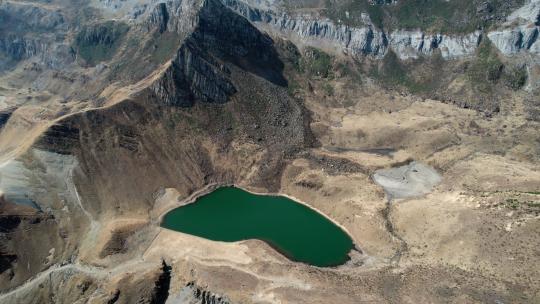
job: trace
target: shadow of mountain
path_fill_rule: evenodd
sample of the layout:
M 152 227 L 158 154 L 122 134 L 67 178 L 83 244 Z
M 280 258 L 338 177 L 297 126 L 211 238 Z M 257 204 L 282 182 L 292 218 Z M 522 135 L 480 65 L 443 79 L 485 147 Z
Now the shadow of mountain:
M 216 0 L 206 0 L 200 12 L 200 17 L 198 26 L 192 36 L 199 46 L 218 58 L 226 62 L 230 62 L 243 69 L 267 80 L 279 86 L 287 86 L 287 81 L 283 75 L 284 63 L 280 60 L 272 39 L 266 34 L 261 32 L 243 17 L 237 14 Z

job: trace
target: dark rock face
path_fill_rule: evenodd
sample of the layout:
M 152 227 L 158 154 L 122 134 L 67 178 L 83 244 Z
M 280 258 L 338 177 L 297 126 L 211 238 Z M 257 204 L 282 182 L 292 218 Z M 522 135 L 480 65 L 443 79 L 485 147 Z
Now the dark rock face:
M 84 27 L 78 34 L 76 38 L 76 43 L 78 44 L 99 45 L 110 46 L 115 43 L 118 38 L 124 31 L 123 29 L 118 27 L 114 25 L 114 22 L 109 22 L 92 26 Z
M 44 262 L 49 254 L 49 246 L 43 246 L 44 242 L 52 247 L 64 245 L 59 235 L 59 229 L 54 217 L 50 214 L 45 213 L 28 206 L 14 204 L 3 195 L 0 198 L 0 286 L 3 291 L 8 288 L 20 284 L 30 277 L 33 271 L 39 271 L 48 266 Z
M 230 61 L 241 68 L 257 75 L 277 85 L 285 86 L 287 83 L 282 74 L 284 66 L 279 57 L 273 45 L 273 41 L 268 35 L 263 33 L 251 24 L 248 20 L 237 14 L 217 0 L 206 0 L 200 12 L 198 26 L 192 36 L 202 48 L 210 48 L 215 55 L 220 59 Z
M 61 154 L 70 154 L 72 148 L 77 144 L 79 137 L 79 130 L 69 124 L 60 123 L 50 127 L 40 138 L 35 145 L 37 148 L 44 147 L 49 151 Z
M 196 301 L 197 303 L 206 304 L 230 304 L 229 300 L 225 297 L 219 296 L 198 286 L 193 282 L 190 282 L 186 287 L 190 288 L 191 289 L 193 293 L 193 297 Z
M 169 20 L 169 15 L 166 3 L 158 3 L 154 8 L 147 21 L 146 22 L 147 26 L 147 30 L 150 31 L 155 28 L 161 33 L 166 32 Z
M 182 106 L 191 106 L 195 100 L 214 103 L 225 103 L 229 97 L 237 91 L 230 79 L 230 72 L 223 62 L 230 62 L 244 69 L 279 85 L 286 85 L 286 81 L 282 74 L 283 64 L 273 46 L 273 42 L 270 37 L 262 33 L 245 19 L 233 12 L 218 1 L 214 0 L 209 0 L 204 2 L 198 14 L 198 22 L 193 32 L 186 40 L 177 53 L 176 57 L 161 79 L 152 85 L 151 90 L 165 105 Z M 148 21 L 160 32 L 166 31 L 170 13 L 166 5 L 159 5 L 155 7 Z
M 49 34 L 53 32 L 58 35 L 67 29 L 67 25 L 62 14 L 58 11 L 37 6 L 13 2 L 2 2 L 0 5 L 0 70 L 11 66 L 10 61 L 16 62 L 38 55 L 42 55 L 53 52 L 52 46 L 55 39 Z
M 14 2 L 5 2 L 0 4 L 0 31 L 18 31 L 31 30 L 46 31 L 56 29 L 65 25 L 65 21 L 63 15 L 58 11 L 51 10 L 38 6 L 28 5 L 21 3 L 21 4 Z
M 179 50 L 176 58 L 160 79 L 152 85 L 151 89 L 160 101 L 166 105 L 173 106 L 188 106 L 192 105 L 195 99 L 207 102 L 223 103 L 227 101 L 228 97 L 236 91 L 228 77 L 229 71 L 210 57 L 206 57 L 200 56 L 205 53 L 190 42 Z
M 17 228 L 21 222 L 21 217 L 14 215 L 1 215 L 0 218 L 0 232 L 7 233 Z
M 122 39 L 129 29 L 129 26 L 122 22 L 110 21 L 90 26 L 85 26 L 77 35 L 74 42 L 74 48 L 77 49 L 79 55 L 90 64 L 94 64 L 98 62 L 111 59 L 114 55 Z
M 307 157 L 310 161 L 324 168 L 325 172 L 331 175 L 338 175 L 344 172 L 349 173 L 355 173 L 360 172 L 365 174 L 369 174 L 368 169 L 359 164 L 344 158 L 333 157 L 327 156 L 323 156 L 308 154 Z
M 0 111 L 0 128 L 2 128 L 7 122 L 15 110 L 15 108 L 9 108 Z
M 172 267 L 168 265 L 163 260 L 162 264 L 161 273 L 155 283 L 154 290 L 150 304 L 164 304 L 169 296 L 169 292 L 171 277 L 171 273 Z
M 14 60 L 20 60 L 28 58 L 43 52 L 47 49 L 48 45 L 47 43 L 42 43 L 38 40 L 34 39 L 28 39 L 14 34 L 10 34 L 0 38 L 0 51 L 5 53 L 9 57 Z
M 7 253 L 0 250 L 0 274 L 4 273 L 7 270 L 11 268 L 12 263 L 16 261 L 17 260 L 17 256 L 16 255 Z

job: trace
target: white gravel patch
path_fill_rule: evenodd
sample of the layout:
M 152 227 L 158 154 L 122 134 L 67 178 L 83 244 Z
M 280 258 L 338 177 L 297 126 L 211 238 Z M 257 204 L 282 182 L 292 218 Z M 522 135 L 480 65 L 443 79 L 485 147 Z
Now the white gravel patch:
M 431 192 L 432 188 L 441 182 L 442 178 L 437 172 L 437 171 L 430 166 L 414 161 L 407 165 L 395 168 L 377 170 L 373 176 L 373 180 L 379 185 L 382 186 L 390 199 L 396 199 L 421 196 Z

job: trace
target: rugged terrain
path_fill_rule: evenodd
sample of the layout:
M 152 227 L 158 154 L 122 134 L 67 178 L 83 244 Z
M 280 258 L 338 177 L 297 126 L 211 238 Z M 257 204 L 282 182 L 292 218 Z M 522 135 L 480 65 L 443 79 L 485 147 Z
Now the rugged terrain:
M 3 0 L 0 5 L 0 303 L 536 303 L 540 300 L 540 220 L 540 1 L 526 1 L 314 1 L 169 0 L 17 1 Z M 218 186 L 234 184 L 255 192 L 284 194 L 310 205 L 342 226 L 350 234 L 359 250 L 351 252 L 350 262 L 336 268 L 320 268 L 290 261 L 260 240 L 231 243 L 214 242 L 158 227 L 163 214 Z

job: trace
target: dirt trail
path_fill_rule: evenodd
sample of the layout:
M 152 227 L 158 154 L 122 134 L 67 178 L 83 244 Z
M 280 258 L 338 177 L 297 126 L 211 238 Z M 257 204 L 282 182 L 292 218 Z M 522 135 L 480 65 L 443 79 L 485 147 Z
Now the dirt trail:
M 74 181 L 73 176 L 73 172 L 76 167 L 77 166 L 73 166 L 70 171 L 69 175 L 69 179 L 66 184 L 67 184 L 68 189 L 73 193 L 76 199 L 77 204 L 81 210 L 86 216 L 90 222 L 90 230 L 88 234 L 89 235 L 95 235 L 99 229 L 100 224 L 99 223 L 99 222 L 95 220 L 90 212 L 86 210 L 82 203 L 81 199 Z
M 390 197 L 387 200 L 386 207 L 382 211 L 382 215 L 385 221 L 385 225 L 388 232 L 392 237 L 400 242 L 400 248 L 397 249 L 394 255 L 390 258 L 391 263 L 396 265 L 400 262 L 402 255 L 408 251 L 408 245 L 406 241 L 402 237 L 396 233 L 391 217 L 392 207 L 392 201 Z

